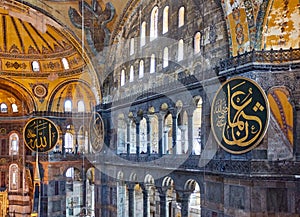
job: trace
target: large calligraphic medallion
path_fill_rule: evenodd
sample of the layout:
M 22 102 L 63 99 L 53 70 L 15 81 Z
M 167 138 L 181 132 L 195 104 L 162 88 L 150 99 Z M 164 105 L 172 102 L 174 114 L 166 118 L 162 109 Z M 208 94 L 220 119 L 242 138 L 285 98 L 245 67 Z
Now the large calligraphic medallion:
M 211 124 L 213 133 L 219 145 L 227 151 L 234 154 L 241 154 L 251 150 L 257 146 L 265 135 L 268 125 L 270 112 L 269 109 L 269 104 L 266 96 L 262 88 L 257 83 L 250 79 L 241 77 L 236 77 L 227 81 L 220 87 L 215 96 L 211 109 Z
M 92 115 L 90 123 L 90 131 L 91 145 L 93 149 L 95 152 L 99 152 L 102 150 L 104 141 L 104 124 L 102 118 L 99 113 L 94 112 Z
M 58 141 L 59 135 L 59 134 L 58 130 L 56 126 L 51 120 L 44 118 L 33 118 L 26 124 L 23 133 L 24 141 L 26 145 L 30 150 L 40 152 L 47 152 L 53 149 L 56 145 Z

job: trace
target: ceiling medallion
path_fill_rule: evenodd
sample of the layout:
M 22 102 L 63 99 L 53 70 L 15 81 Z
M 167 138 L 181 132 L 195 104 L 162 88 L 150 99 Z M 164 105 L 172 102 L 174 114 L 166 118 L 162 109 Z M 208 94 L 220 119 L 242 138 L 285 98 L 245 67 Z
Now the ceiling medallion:
M 242 77 L 235 77 L 225 82 L 218 90 L 214 98 L 211 109 L 211 128 L 218 144 L 227 151 L 233 154 L 241 154 L 249 151 L 256 147 L 262 140 L 267 130 L 269 121 L 270 110 L 268 101 L 263 89 L 254 81 L 250 79 Z
M 47 94 L 47 88 L 42 84 L 35 84 L 37 85 L 33 85 L 33 92 L 36 97 L 42 99 L 40 98 L 44 98 Z

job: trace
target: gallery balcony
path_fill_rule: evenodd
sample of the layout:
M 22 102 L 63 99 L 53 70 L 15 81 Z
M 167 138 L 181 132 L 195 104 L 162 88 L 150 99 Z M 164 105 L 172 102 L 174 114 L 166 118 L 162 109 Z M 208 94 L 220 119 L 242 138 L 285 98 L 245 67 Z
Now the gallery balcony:
M 157 154 L 150 154 L 152 155 L 142 154 L 138 155 L 134 154 L 126 155 L 128 154 L 117 155 L 111 152 L 101 152 L 87 157 L 93 165 L 103 167 L 115 168 L 117 170 L 122 169 L 133 171 L 147 171 L 151 170 L 156 171 L 160 169 L 172 171 L 188 171 L 200 173 L 213 174 L 219 175 L 222 174 L 228 176 L 232 175 L 250 177 L 257 177 L 264 178 L 262 177 L 285 178 L 300 179 L 300 161 L 285 161 L 287 160 L 270 161 L 266 159 L 251 159 L 247 158 L 233 159 L 222 159 L 214 157 L 210 159 L 201 155 L 179 155 L 169 154 L 160 156 Z
M 254 50 L 247 52 L 243 54 L 238 54 L 237 56 L 228 58 L 220 61 L 218 66 L 216 68 L 218 75 L 228 75 L 237 74 L 245 72 L 257 70 L 264 71 L 291 71 L 295 69 L 300 67 L 300 48 L 295 49 L 291 48 L 290 49 L 270 50 Z

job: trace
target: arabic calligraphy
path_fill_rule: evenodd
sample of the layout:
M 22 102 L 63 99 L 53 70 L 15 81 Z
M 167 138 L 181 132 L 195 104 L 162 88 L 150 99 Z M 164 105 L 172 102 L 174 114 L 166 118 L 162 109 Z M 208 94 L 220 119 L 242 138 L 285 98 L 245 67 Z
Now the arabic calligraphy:
M 23 132 L 24 140 L 27 147 L 33 151 L 44 152 L 50 151 L 53 147 L 54 148 L 58 141 L 58 131 L 54 123 L 51 121 L 45 118 L 34 118 L 29 121 L 26 125 Z
M 213 102 L 211 112 L 211 124 L 214 135 L 219 145 L 230 153 L 239 154 L 249 151 L 258 145 L 265 133 L 268 125 L 269 117 L 269 105 L 263 90 L 253 81 L 249 79 L 240 77 L 237 77 L 226 81 L 218 91 Z
M 104 126 L 102 118 L 99 113 L 94 113 L 92 116 L 90 124 L 91 146 L 92 145 L 93 150 L 97 152 L 102 150 L 103 145 L 104 141 Z

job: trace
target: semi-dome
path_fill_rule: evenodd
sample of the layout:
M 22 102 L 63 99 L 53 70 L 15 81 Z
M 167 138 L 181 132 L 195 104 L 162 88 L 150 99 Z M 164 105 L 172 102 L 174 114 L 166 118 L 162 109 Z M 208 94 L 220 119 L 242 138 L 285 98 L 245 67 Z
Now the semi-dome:
M 82 72 L 82 68 L 85 64 L 80 54 L 72 42 L 72 37 L 59 25 L 48 17 L 47 17 L 35 10 L 19 3 L 14 2 L 14 5 L 9 5 L 9 2 L 6 2 L 0 6 L 0 46 L 1 68 L 1 73 L 4 75 L 42 77 L 49 76 L 53 71 L 59 76 L 65 76 L 69 74 L 73 75 Z

